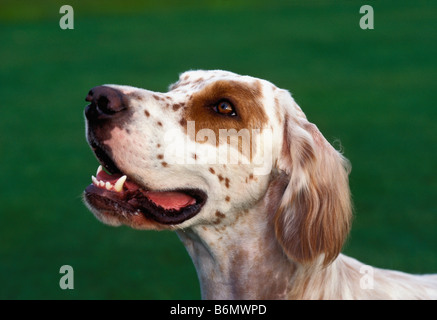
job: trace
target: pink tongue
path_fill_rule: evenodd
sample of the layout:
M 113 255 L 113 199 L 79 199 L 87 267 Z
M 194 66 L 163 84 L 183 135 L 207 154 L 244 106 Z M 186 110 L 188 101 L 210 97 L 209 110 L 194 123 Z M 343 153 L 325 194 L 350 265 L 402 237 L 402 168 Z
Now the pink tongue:
M 157 205 L 167 210 L 172 209 L 179 210 L 190 205 L 195 204 L 195 199 L 183 193 L 177 192 L 157 192 L 149 191 L 145 193 L 149 200 L 153 202 Z M 122 175 L 118 174 L 109 175 L 103 170 L 97 175 L 97 179 L 114 184 Z M 129 190 L 137 190 L 139 187 L 134 183 L 127 180 L 124 186 Z
M 149 199 L 157 205 L 167 210 L 172 209 L 179 210 L 184 207 L 191 205 L 195 203 L 195 199 L 183 193 L 175 192 L 147 192 L 146 195 Z

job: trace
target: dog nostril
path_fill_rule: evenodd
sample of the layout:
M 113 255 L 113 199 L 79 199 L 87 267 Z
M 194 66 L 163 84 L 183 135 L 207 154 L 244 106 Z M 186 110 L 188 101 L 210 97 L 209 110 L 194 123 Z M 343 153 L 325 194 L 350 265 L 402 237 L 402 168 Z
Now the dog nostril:
M 88 94 L 85 100 L 92 103 L 89 106 L 90 112 L 92 111 L 97 114 L 112 115 L 123 110 L 127 108 L 124 94 L 116 89 L 105 86 L 99 86 L 91 89 Z
M 115 113 L 115 111 L 109 108 L 109 101 L 107 97 L 105 96 L 100 96 L 97 101 L 97 106 L 103 113 L 107 114 L 111 114 Z

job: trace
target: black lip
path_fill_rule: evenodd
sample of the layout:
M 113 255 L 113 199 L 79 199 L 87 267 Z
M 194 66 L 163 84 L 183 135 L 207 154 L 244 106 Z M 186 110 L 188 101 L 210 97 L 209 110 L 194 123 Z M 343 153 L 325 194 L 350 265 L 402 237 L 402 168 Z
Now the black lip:
M 121 173 L 121 171 L 117 166 L 110 156 L 109 156 L 107 152 L 97 144 L 91 141 L 90 145 L 95 155 L 99 162 L 106 170 L 112 174 L 117 173 Z
M 139 191 L 120 193 L 99 188 L 92 184 L 85 189 L 85 197 L 88 202 L 96 208 L 102 210 L 109 211 L 114 214 L 126 218 L 130 215 L 135 215 L 139 213 L 143 215 L 147 218 L 155 221 L 161 224 L 170 225 L 179 224 L 195 216 L 201 209 L 205 203 L 207 198 L 206 194 L 202 191 L 198 189 L 177 189 L 171 191 L 186 193 L 195 199 L 196 203 L 183 208 L 179 210 L 168 210 L 158 206 L 152 202 Z
M 148 199 L 140 190 L 134 191 L 130 191 L 116 192 L 97 187 L 93 183 L 85 189 L 84 195 L 87 202 L 97 209 L 104 210 L 113 214 L 121 218 L 126 218 L 130 215 L 135 215 L 139 213 L 145 217 L 165 225 L 179 224 L 195 216 L 201 210 L 207 199 L 206 193 L 199 189 L 186 189 L 164 190 L 162 191 L 171 191 L 184 193 L 192 197 L 196 200 L 195 204 L 183 208 L 179 210 L 167 210 L 158 206 Z M 124 174 L 112 159 L 109 153 L 96 142 L 90 139 L 89 144 L 100 164 L 111 174 Z M 143 186 L 142 190 L 149 190 Z

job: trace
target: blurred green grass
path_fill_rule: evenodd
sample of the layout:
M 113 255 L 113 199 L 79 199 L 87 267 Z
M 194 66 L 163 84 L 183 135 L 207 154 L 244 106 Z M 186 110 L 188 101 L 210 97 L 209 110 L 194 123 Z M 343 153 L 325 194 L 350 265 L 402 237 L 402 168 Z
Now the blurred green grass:
M 153 2 L 127 1 L 86 2 L 70 1 L 75 11 L 75 30 L 59 29 L 59 1 L 1 1 L 0 6 L 0 166 L 2 170 L 0 192 L 0 299 L 196 299 L 200 297 L 195 270 L 184 248 L 174 233 L 134 231 L 125 227 L 111 228 L 98 223 L 81 202 L 81 194 L 98 165 L 85 141 L 83 116 L 84 98 L 90 87 L 106 83 L 127 84 L 163 92 L 186 69 L 225 69 L 266 79 L 291 91 L 311 121 L 316 123 L 329 141 L 340 140 L 346 156 L 352 161 L 351 185 L 355 207 L 355 222 L 345 252 L 371 265 L 418 273 L 437 273 L 437 204 L 437 127 L 437 89 L 437 4 L 427 1 L 371 1 L 375 14 L 375 29 L 364 31 L 359 28 L 359 2 L 339 1 L 332 4 L 327 1 L 214 1 L 207 4 L 191 0 L 183 5 L 175 1 Z M 59 268 L 66 263 L 74 267 L 76 289 L 63 291 L 59 287 Z

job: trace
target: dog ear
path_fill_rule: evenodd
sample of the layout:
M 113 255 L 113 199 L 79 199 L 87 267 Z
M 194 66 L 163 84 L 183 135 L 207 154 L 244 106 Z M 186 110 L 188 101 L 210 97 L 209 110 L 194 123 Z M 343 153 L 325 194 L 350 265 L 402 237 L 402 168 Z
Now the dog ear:
M 350 169 L 349 161 L 330 145 L 315 125 L 309 122 L 304 114 L 288 92 L 284 91 L 280 100 L 284 108 L 285 115 L 284 122 L 284 134 L 282 150 L 278 160 L 277 167 L 288 175 L 289 179 L 274 219 L 276 237 L 287 255 L 293 260 L 306 264 L 323 255 L 323 261 L 326 266 L 337 257 L 349 232 L 352 213 L 348 176 Z

